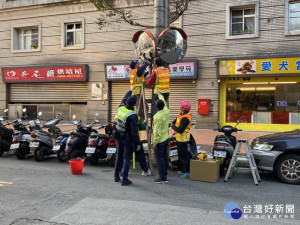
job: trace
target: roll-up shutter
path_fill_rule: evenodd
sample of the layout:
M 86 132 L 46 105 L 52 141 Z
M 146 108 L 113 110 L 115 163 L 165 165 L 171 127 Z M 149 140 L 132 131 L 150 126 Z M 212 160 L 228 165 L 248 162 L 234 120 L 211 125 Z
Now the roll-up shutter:
M 178 116 L 180 108 L 180 104 L 179 101 L 182 100 L 187 101 L 191 103 L 191 111 L 192 118 L 196 118 L 197 105 L 196 94 L 196 83 L 193 83 L 192 80 L 180 81 L 173 81 L 171 80 L 170 84 L 171 94 L 170 92 L 169 103 L 170 115 L 170 119 L 173 120 Z
M 192 106 L 191 112 L 193 118 L 195 118 L 197 109 L 196 92 L 196 84 L 190 80 L 178 81 L 172 81 L 171 79 L 170 86 L 171 92 L 169 100 L 170 116 L 170 120 L 174 120 L 178 115 L 180 109 L 180 105 L 179 100 L 189 101 Z M 113 122 L 116 114 L 117 114 L 117 110 L 120 103 L 125 94 L 129 89 L 129 82 L 123 83 L 119 83 L 113 82 L 111 85 L 111 102 L 110 100 L 111 108 L 111 119 Z M 146 98 L 150 98 L 151 94 L 151 89 L 146 89 Z
M 77 102 L 86 102 L 88 93 L 88 87 L 87 83 L 70 82 L 68 83 L 33 83 L 11 84 L 9 86 L 9 99 L 10 103 L 22 103 L 26 102 L 33 103 L 37 102 L 41 103 L 54 102 L 62 102 L 66 103 Z

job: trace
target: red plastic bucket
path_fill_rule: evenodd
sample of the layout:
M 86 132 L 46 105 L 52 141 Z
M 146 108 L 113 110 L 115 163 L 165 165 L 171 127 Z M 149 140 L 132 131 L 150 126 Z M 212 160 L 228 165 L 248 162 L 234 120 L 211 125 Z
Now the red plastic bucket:
M 71 169 L 71 174 L 76 175 L 78 175 L 82 173 L 82 170 L 84 165 L 85 159 L 71 159 L 70 161 L 69 159 L 70 171 Z

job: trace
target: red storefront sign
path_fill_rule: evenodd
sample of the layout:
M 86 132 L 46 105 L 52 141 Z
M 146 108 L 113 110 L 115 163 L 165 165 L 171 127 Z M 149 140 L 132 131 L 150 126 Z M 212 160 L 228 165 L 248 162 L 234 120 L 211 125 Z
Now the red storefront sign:
M 3 82 L 9 83 L 26 82 L 53 82 L 76 81 L 87 81 L 88 73 L 88 65 L 53 65 L 49 66 L 25 67 L 8 67 L 2 68 Z

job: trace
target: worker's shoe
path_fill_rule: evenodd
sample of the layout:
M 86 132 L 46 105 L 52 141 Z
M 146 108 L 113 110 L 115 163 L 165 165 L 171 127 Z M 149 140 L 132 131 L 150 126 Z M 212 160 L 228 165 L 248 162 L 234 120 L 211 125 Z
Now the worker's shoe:
M 120 177 L 114 177 L 114 182 L 120 182 Z
M 151 170 L 150 172 L 149 168 L 147 172 L 143 171 L 142 173 L 142 176 L 150 176 L 151 174 Z
M 160 178 L 158 178 L 154 180 L 154 183 L 159 184 L 166 184 L 169 182 L 167 180 L 163 180 Z
M 128 179 L 126 180 L 122 180 L 121 184 L 122 186 L 126 186 L 132 184 L 132 182 Z
M 181 175 L 181 178 L 186 179 L 188 179 L 190 174 L 188 173 L 183 173 L 185 174 Z
M 184 174 L 184 172 L 180 170 L 181 171 L 176 172 L 180 175 Z

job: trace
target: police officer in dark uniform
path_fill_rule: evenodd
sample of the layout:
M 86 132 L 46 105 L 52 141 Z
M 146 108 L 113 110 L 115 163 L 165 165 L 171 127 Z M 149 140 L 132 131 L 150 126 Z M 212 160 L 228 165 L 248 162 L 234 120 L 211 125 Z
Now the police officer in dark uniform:
M 132 183 L 128 178 L 128 172 L 130 167 L 130 163 L 131 157 L 135 147 L 137 152 L 141 149 L 142 145 L 139 137 L 138 128 L 138 116 L 134 111 L 134 107 L 136 103 L 137 99 L 136 95 L 130 96 L 132 92 L 133 87 L 130 91 L 126 93 L 118 110 L 117 119 L 117 124 L 116 129 L 117 129 L 115 137 L 117 142 L 117 155 L 115 167 L 114 181 L 119 183 L 120 179 L 120 173 L 123 166 L 122 177 L 122 186 L 128 185 Z

